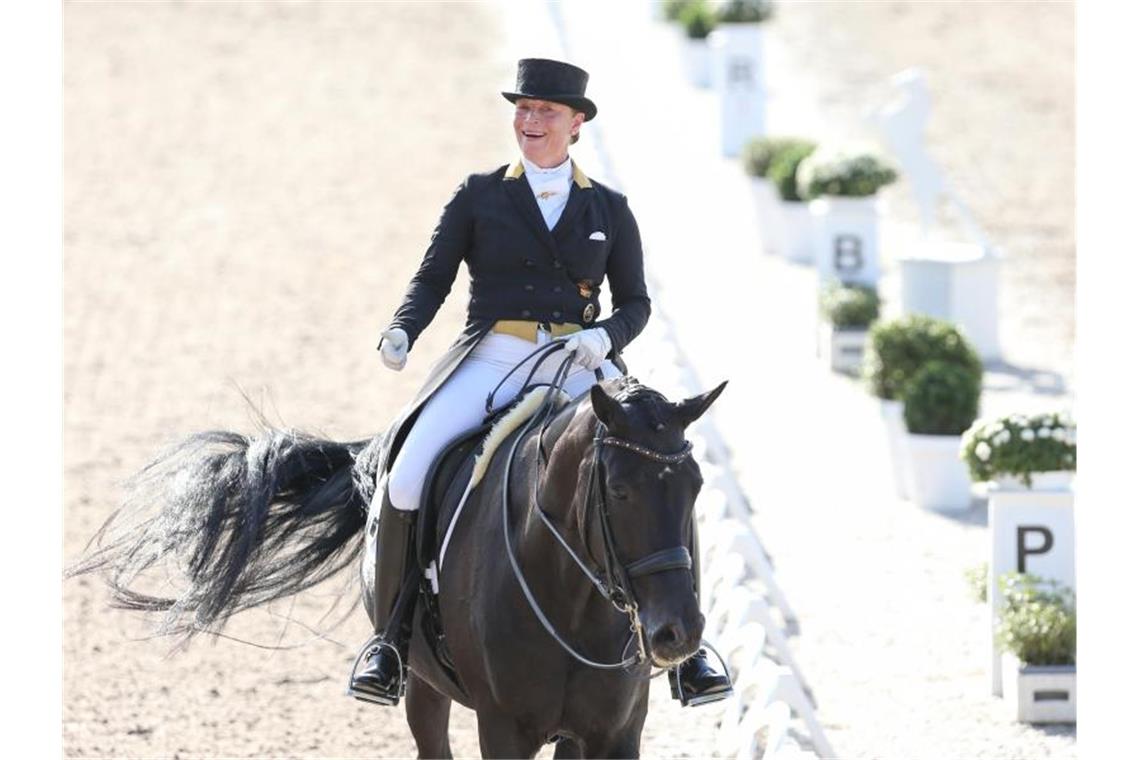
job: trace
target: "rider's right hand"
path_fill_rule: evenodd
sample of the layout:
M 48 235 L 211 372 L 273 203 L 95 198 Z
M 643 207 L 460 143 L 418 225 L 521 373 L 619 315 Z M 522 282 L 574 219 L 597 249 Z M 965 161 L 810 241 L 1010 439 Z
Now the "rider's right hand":
M 380 348 L 382 361 L 389 368 L 396 371 L 402 370 L 406 364 L 408 349 L 408 336 L 402 328 L 391 328 L 383 332 L 381 336 Z

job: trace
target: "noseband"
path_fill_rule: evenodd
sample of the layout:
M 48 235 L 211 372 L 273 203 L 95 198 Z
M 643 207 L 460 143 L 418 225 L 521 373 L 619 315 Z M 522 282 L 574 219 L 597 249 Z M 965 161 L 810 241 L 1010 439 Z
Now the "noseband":
M 625 669 L 649 660 L 636 595 L 631 582 L 635 579 L 672 570 L 692 570 L 692 559 L 688 548 L 683 545 L 657 551 L 626 564 L 621 563 L 612 527 L 608 502 L 601 484 L 601 450 L 606 446 L 621 448 L 657 462 L 676 464 L 690 456 L 692 445 L 688 440 L 680 451 L 666 454 L 625 439 L 607 435 L 605 425 L 599 421 L 593 441 L 592 461 L 585 505 L 587 521 L 593 508 L 598 511 L 604 546 L 604 569 L 601 576 L 590 569 L 564 538 L 539 503 L 540 457 L 536 458 L 531 504 L 543 523 L 601 595 L 629 618 L 631 635 L 624 648 L 622 661 L 601 664 L 578 653 L 559 634 L 542 610 L 525 579 L 511 545 L 509 525 L 509 489 L 511 469 L 517 447 L 529 431 L 539 426 L 539 438 L 556 410 L 552 398 L 564 384 L 573 360 L 572 356 L 566 358 L 559 367 L 539 409 L 514 441 L 506 458 L 503 477 L 502 522 L 507 555 L 517 580 L 532 610 L 546 630 L 568 654 L 587 666 L 606 670 Z M 511 372 L 540 352 L 545 351 L 536 366 L 560 349 L 563 341 L 556 341 L 529 354 Z M 628 657 L 623 655 L 636 641 L 637 651 Z

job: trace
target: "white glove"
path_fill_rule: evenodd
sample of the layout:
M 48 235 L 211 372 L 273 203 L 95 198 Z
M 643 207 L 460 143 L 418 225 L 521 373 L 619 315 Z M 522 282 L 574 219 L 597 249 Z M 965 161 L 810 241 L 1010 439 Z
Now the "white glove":
M 382 333 L 380 346 L 382 362 L 389 368 L 396 371 L 402 370 L 406 364 L 408 349 L 408 336 L 402 328 L 392 328 Z
M 602 364 L 612 347 L 612 342 L 605 328 L 593 328 L 571 334 L 564 345 L 565 350 L 574 354 L 575 362 L 589 370 L 596 370 Z

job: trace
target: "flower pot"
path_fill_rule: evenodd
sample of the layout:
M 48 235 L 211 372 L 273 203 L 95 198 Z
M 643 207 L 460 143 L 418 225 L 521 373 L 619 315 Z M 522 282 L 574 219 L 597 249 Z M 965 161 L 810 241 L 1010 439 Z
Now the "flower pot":
M 912 499 L 921 508 L 939 512 L 961 512 L 969 509 L 971 500 L 971 482 L 967 465 L 958 457 L 962 436 L 948 435 L 925 435 L 906 433 L 905 458 L 910 469 L 913 488 Z
M 1027 487 L 1020 477 L 1009 475 L 1002 475 L 995 478 L 992 482 L 995 489 L 1010 491 L 1046 491 L 1050 492 L 1071 490 L 1074 472 L 1069 471 L 1030 472 L 1031 485 Z
M 866 327 L 837 329 L 829 322 L 821 319 L 818 331 L 817 354 L 823 357 L 833 371 L 856 374 L 863 363 L 864 348 L 868 331 Z
M 694 86 L 700 88 L 710 88 L 712 77 L 712 55 L 706 38 L 689 38 L 682 30 L 680 41 L 683 63 L 687 81 Z
M 891 468 L 893 473 L 896 493 L 901 499 L 910 499 L 914 490 L 911 468 L 906 463 L 905 449 L 907 433 L 903 416 L 903 401 L 880 399 L 880 413 L 883 420 L 887 436 Z
M 722 154 L 728 157 L 737 156 L 748 139 L 765 134 L 765 97 L 763 71 L 763 35 L 761 23 L 720 23 L 709 36 L 709 46 L 712 51 L 713 86 L 720 99 L 720 127 Z
M 757 217 L 763 251 L 769 254 L 777 254 L 783 246 L 784 231 L 782 226 L 779 205 L 779 198 L 771 181 L 762 177 L 751 177 L 751 186 Z
M 879 207 L 877 196 L 859 197 L 824 196 L 809 202 L 809 210 L 814 219 L 813 248 L 821 285 L 831 281 L 875 287 L 879 279 L 878 248 L 878 227 Z
M 1035 666 L 1024 664 L 1015 656 L 1007 652 L 1002 654 L 1002 670 L 1003 696 L 1018 721 L 1028 723 L 1074 723 L 1076 719 L 1076 665 Z
M 782 253 L 787 260 L 798 263 L 812 263 L 814 254 L 813 247 L 813 219 L 805 202 L 779 200 L 780 217 L 784 232 Z

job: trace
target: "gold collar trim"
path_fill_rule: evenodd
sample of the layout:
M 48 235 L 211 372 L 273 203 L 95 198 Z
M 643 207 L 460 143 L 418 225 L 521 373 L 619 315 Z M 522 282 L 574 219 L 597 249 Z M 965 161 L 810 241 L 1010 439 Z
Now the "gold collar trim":
M 591 181 L 575 162 L 571 158 L 572 172 L 572 181 L 581 189 L 585 189 L 593 187 Z M 521 159 L 518 159 L 510 166 L 504 175 L 503 180 L 515 180 L 524 175 L 524 167 Z
M 572 179 L 579 188 L 583 189 L 592 188 L 592 183 L 586 175 L 573 160 L 571 160 L 572 168 Z

